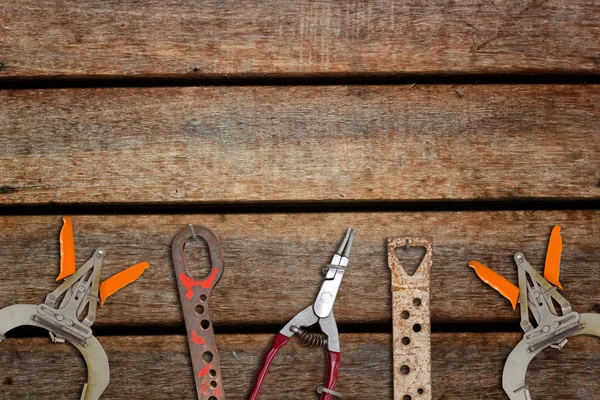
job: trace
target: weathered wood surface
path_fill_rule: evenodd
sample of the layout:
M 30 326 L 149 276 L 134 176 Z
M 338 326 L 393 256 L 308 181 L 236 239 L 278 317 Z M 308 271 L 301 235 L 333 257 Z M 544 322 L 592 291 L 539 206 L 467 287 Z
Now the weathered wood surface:
M 111 368 L 111 383 L 102 399 L 195 399 L 192 374 L 185 337 L 181 335 L 99 337 L 109 357 Z M 433 361 L 432 366 L 433 398 L 439 400 L 459 399 L 474 400 L 486 399 L 501 400 L 507 399 L 501 388 L 501 374 L 506 357 L 523 335 L 519 333 L 491 333 L 487 334 L 465 333 L 439 333 L 432 336 Z M 76 350 L 69 345 L 54 345 L 44 338 L 9 339 L 0 344 L 0 397 L 5 399 L 76 398 L 86 378 L 85 367 Z M 534 399 L 559 400 L 596 400 L 600 387 L 597 372 L 600 367 L 600 339 L 588 336 L 573 338 L 563 351 L 545 350 L 532 362 L 527 376 Z M 338 388 L 348 399 L 392 399 L 392 353 L 391 334 L 341 334 L 342 360 Z M 276 358 L 264 386 L 261 399 L 317 399 L 315 388 L 323 383 L 326 366 L 324 349 L 306 349 L 292 339 Z M 229 399 L 246 399 L 263 354 L 274 335 L 217 335 L 226 394 Z
M 39 77 L 79 78 L 85 77 L 173 77 L 321 76 L 482 73 L 600 73 L 600 43 L 598 39 L 600 5 L 595 0 L 514 1 L 491 2 L 483 1 L 458 2 L 441 0 L 408 2 L 389 0 L 366 2 L 360 0 L 313 2 L 306 0 L 282 1 L 157 1 L 75 1 L 26 0 L 17 2 L 3 2 L 0 8 L 0 78 Z
M 348 201 L 549 198 L 600 198 L 600 142 L 598 138 L 600 85 L 545 85 L 527 86 L 480 85 L 460 86 L 405 86 L 241 87 L 31 90 L 0 91 L 0 204 L 93 203 L 170 203 Z
M 209 227 L 221 238 L 225 259 L 225 271 L 213 294 L 211 309 L 216 326 L 268 325 L 279 326 L 315 299 L 322 278 L 321 269 L 330 259 L 349 225 L 356 229 L 350 269 L 346 275 L 335 308 L 335 314 L 339 324 L 391 323 L 391 292 L 386 243 L 388 237 L 417 236 L 433 238 L 433 262 L 431 282 L 432 319 L 434 324 L 494 322 L 512 324 L 517 330 L 519 316 L 506 300 L 481 281 L 467 264 L 473 258 L 485 263 L 513 282 L 517 283 L 517 269 L 513 260 L 514 252 L 523 251 L 532 265 L 541 271 L 551 228 L 555 224 L 561 225 L 564 244 L 561 279 L 566 297 L 578 312 L 600 311 L 600 276 L 598 272 L 600 211 L 453 212 L 395 213 L 337 213 L 117 216 L 72 216 L 79 265 L 89 258 L 97 247 L 105 247 L 107 254 L 103 266 L 104 279 L 135 263 L 146 260 L 152 265 L 136 283 L 115 294 L 99 312 L 97 326 L 183 326 L 170 251 L 171 242 L 179 230 L 192 223 Z M 15 303 L 41 303 L 48 292 L 54 289 L 59 263 L 58 233 L 62 222 L 59 216 L 16 216 L 0 218 L 0 308 Z M 408 265 L 411 258 L 397 250 L 402 263 Z

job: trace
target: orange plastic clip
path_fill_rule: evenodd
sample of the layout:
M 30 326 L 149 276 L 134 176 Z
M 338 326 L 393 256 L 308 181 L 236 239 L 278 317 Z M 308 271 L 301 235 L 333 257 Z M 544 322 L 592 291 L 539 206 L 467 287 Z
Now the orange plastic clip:
M 146 269 L 150 267 L 149 262 L 142 262 L 131 267 L 109 278 L 100 284 L 100 290 L 99 288 L 101 304 L 103 306 L 107 298 L 114 294 L 119 290 L 138 279 Z
M 499 274 L 488 267 L 476 261 L 473 260 L 469 262 L 469 266 L 475 270 L 480 279 L 496 290 L 503 296 L 511 302 L 513 309 L 516 309 L 519 295 L 519 288 L 515 285 Z
M 562 290 L 563 288 L 559 281 L 561 256 L 562 252 L 562 243 L 561 230 L 560 226 L 555 226 L 552 230 L 548 246 L 546 257 L 544 273 L 544 278 Z
M 62 280 L 71 275 L 76 271 L 76 259 L 73 228 L 71 219 L 67 216 L 63 218 L 63 226 L 61 230 L 59 238 L 60 244 L 60 252 L 61 256 L 60 263 L 60 271 L 59 275 L 56 279 L 56 281 Z

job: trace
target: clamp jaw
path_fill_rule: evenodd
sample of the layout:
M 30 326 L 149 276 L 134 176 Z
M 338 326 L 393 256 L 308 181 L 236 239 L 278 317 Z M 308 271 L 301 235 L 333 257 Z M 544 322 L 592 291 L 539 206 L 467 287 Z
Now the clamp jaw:
M 98 400 L 108 385 L 110 378 L 108 359 L 106 353 L 99 342 L 93 335 L 91 327 L 95 319 L 96 310 L 99 299 L 97 295 L 98 291 L 101 266 L 105 252 L 100 249 L 76 272 L 69 277 L 56 289 L 47 295 L 44 303 L 39 305 L 31 305 L 19 304 L 10 306 L 0 310 L 0 340 L 9 331 L 17 327 L 27 325 L 46 329 L 54 343 L 63 343 L 67 341 L 73 345 L 80 351 L 86 362 L 88 373 L 88 381 L 85 385 L 81 396 L 81 400 Z M 88 314 L 80 321 L 81 314 L 89 303 Z M 58 300 L 63 294 L 62 301 L 58 305 Z
M 560 227 L 555 227 L 552 232 L 547 253 L 544 277 L 527 262 L 523 253 L 516 253 L 514 258 L 518 268 L 518 287 L 476 260 L 469 263 L 481 279 L 498 291 L 512 303 L 514 308 L 520 303 L 521 327 L 525 333 L 523 338 L 508 356 L 503 373 L 503 388 L 511 400 L 532 400 L 525 378 L 528 366 L 535 356 L 548 347 L 562 350 L 570 337 L 586 334 L 600 337 L 600 314 L 580 314 L 572 310 L 570 303 L 559 293 L 557 288 L 562 288 L 558 280 L 560 271 L 560 256 L 563 242 L 560 238 Z M 560 306 L 561 311 L 560 316 L 556 311 L 554 302 Z M 530 319 L 530 311 L 535 321 L 534 325 Z
M 110 382 L 108 358 L 101 344 L 93 335 L 91 327 L 95 321 L 98 302 L 103 305 L 106 299 L 117 291 L 138 278 L 149 265 L 146 261 L 133 266 L 100 283 L 101 267 L 106 252 L 102 249 L 97 249 L 92 257 L 80 268 L 76 269 L 72 223 L 69 217 L 65 217 L 60 236 L 61 258 L 60 273 L 57 280 L 65 279 L 56 289 L 47 295 L 44 303 L 37 305 L 18 304 L 9 306 L 0 310 L 0 342 L 4 339 L 7 332 L 19 326 L 34 326 L 48 330 L 53 343 L 63 343 L 67 341 L 77 348 L 85 360 L 88 372 L 88 380 L 82 391 L 81 400 L 98 400 Z M 82 315 L 87 306 L 87 315 Z
M 514 257 L 518 267 L 519 291 L 519 300 L 521 312 L 521 326 L 525 333 L 523 338 L 508 356 L 503 373 L 503 388 L 511 400 L 531 400 L 531 396 L 525 379 L 528 366 L 535 356 L 548 347 L 555 349 L 562 350 L 570 337 L 583 334 L 594 335 L 600 337 L 600 314 L 580 314 L 572 310 L 570 303 L 544 278 L 529 264 L 522 253 L 517 253 Z M 561 315 L 558 315 L 553 304 L 553 300 L 557 302 L 561 309 Z M 536 322 L 535 328 L 528 317 L 530 310 Z M 532 284 L 527 279 L 527 274 L 531 279 Z

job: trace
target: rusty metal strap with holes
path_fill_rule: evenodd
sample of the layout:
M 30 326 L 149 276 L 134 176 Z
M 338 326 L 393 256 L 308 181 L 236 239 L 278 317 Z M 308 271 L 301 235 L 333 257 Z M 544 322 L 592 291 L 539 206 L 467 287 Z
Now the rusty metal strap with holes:
M 219 359 L 209 308 L 209 304 L 211 292 L 223 273 L 224 263 L 222 251 L 218 237 L 208 228 L 189 225 L 178 233 L 174 240 L 172 248 L 172 254 L 176 278 L 180 295 L 180 300 L 184 316 L 197 393 L 199 400 L 225 400 Z M 203 238 L 208 245 L 212 267 L 210 273 L 202 280 L 196 280 L 190 276 L 184 252 L 186 242 L 191 238 Z
M 394 347 L 393 351 L 394 365 L 394 400 L 432 400 L 431 387 L 431 342 L 430 313 L 430 272 L 432 264 L 432 242 L 422 238 L 388 238 L 388 263 L 391 270 L 392 278 L 393 337 Z M 395 249 L 403 246 L 416 247 L 425 247 L 426 253 L 413 276 L 409 275 L 400 263 L 395 253 Z

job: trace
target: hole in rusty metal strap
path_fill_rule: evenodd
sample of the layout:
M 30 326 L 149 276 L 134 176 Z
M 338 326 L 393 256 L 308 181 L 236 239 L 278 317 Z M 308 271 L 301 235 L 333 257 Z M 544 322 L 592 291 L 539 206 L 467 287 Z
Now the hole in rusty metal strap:
M 407 275 L 412 276 L 415 274 L 424 258 L 426 254 L 426 248 L 422 246 L 402 246 L 394 248 L 394 251 L 397 258 Z
M 209 248 L 207 242 L 198 235 L 195 240 L 193 237 L 188 239 L 185 244 L 185 257 L 188 274 L 193 278 L 197 280 L 202 280 L 210 274 L 212 267 Z

